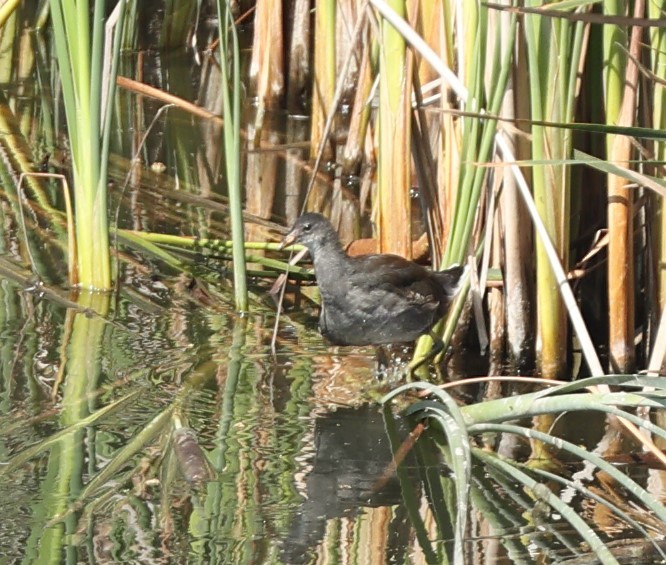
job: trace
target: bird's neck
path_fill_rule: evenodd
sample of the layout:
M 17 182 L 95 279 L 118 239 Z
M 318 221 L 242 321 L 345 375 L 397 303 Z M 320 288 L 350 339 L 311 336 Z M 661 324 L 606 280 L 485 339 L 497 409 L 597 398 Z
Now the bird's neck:
M 328 287 L 329 285 L 338 286 L 341 278 L 345 276 L 348 265 L 349 258 L 336 236 L 335 240 L 329 240 L 312 254 L 317 280 L 320 286 Z

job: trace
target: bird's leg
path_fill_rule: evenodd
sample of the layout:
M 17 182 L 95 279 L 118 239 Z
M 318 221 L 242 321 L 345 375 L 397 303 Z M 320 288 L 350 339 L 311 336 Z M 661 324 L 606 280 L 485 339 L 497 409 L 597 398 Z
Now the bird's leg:
M 440 354 L 444 348 L 444 343 L 440 336 L 431 331 L 428 334 L 433 341 L 433 346 L 429 352 L 421 359 L 415 362 L 411 362 L 408 367 L 408 374 L 413 377 L 416 376 L 417 370 L 421 368 L 424 364 L 428 363 Z
M 386 378 L 390 361 L 390 357 L 387 352 L 385 348 L 381 345 L 376 347 L 375 368 L 375 375 L 378 380 L 383 380 Z

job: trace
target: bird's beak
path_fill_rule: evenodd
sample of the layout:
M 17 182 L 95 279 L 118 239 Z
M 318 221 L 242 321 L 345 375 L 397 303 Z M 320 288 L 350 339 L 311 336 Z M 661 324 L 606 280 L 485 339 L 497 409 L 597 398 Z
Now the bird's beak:
M 292 231 L 290 231 L 284 238 L 280 244 L 279 249 L 281 250 L 288 246 L 289 246 L 295 243 L 297 239 L 297 234 Z

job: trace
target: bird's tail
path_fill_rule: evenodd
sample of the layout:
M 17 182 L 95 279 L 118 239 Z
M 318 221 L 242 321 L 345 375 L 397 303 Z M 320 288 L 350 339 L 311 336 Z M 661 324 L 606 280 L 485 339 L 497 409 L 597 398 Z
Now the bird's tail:
M 461 286 L 462 282 L 467 274 L 468 268 L 467 266 L 454 265 L 442 271 L 437 271 L 434 273 L 440 283 L 450 298 L 456 295 Z

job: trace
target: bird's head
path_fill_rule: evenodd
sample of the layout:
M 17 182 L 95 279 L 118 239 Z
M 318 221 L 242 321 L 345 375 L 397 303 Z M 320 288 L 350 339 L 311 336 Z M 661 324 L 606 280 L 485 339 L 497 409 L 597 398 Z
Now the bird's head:
M 339 241 L 338 236 L 330 222 L 327 218 L 320 214 L 316 213 L 307 213 L 299 217 L 281 243 L 280 248 L 282 248 L 297 243 L 307 247 L 311 255 L 323 247 L 333 244 L 339 247 Z

